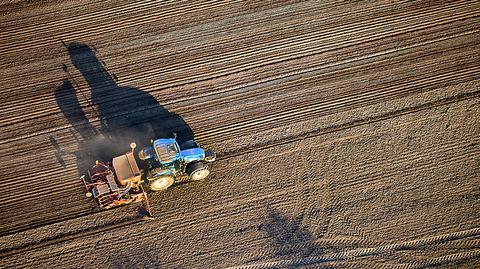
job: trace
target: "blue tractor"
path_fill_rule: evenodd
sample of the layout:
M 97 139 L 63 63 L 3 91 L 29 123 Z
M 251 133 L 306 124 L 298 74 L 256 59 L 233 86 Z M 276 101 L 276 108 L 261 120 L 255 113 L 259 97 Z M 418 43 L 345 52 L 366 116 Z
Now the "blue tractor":
M 206 178 L 210 173 L 209 166 L 215 159 L 215 153 L 211 150 L 203 150 L 195 141 L 191 140 L 187 141 L 179 146 L 175 138 L 162 138 L 152 141 L 152 145 L 144 148 L 139 153 L 139 158 L 146 163 L 146 178 L 150 189 L 156 191 L 165 190 L 176 182 L 179 178 L 187 176 L 192 180 L 201 180 Z
M 210 173 L 210 164 L 215 161 L 215 153 L 211 150 L 204 150 L 195 141 L 190 140 L 178 145 L 176 138 L 162 138 L 151 141 L 151 146 L 144 147 L 137 156 L 143 162 L 139 167 L 134 155 L 135 143 L 130 144 L 131 151 L 116 157 L 110 162 L 97 162 L 88 172 L 88 176 L 81 177 L 86 189 L 86 196 L 94 198 L 102 208 L 109 208 L 140 201 L 144 204 L 150 216 L 151 215 L 146 190 L 159 191 L 165 190 L 177 182 L 182 181 L 186 178 L 195 181 L 207 178 Z

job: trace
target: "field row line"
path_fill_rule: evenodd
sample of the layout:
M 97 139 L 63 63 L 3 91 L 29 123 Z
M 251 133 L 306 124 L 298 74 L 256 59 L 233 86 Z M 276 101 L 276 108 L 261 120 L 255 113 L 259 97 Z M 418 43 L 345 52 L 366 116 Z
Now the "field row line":
M 213 126 L 206 131 L 197 133 L 196 136 L 199 142 L 210 140 L 221 137 L 225 138 L 229 136 L 236 136 L 247 133 L 251 133 L 251 127 L 261 126 L 262 128 L 267 129 L 266 124 L 271 123 L 276 127 L 285 120 L 286 121 L 298 120 L 300 118 L 305 120 L 312 117 L 316 117 L 330 114 L 348 109 L 363 107 L 366 103 L 371 104 L 403 97 L 411 94 L 426 91 L 422 86 L 427 87 L 434 87 L 433 82 L 441 82 L 448 78 L 459 78 L 466 75 L 472 79 L 474 79 L 476 67 L 472 67 L 463 69 L 463 74 L 453 72 L 449 74 L 431 77 L 416 81 L 416 83 L 407 87 L 404 85 L 397 85 L 365 93 L 361 93 L 356 96 L 348 96 L 344 98 L 335 99 L 324 103 L 315 103 L 309 106 L 296 109 L 295 108 L 270 115 L 263 116 L 263 117 L 230 124 L 226 126 L 217 127 Z
M 466 94 L 462 96 L 456 96 L 452 98 L 448 98 L 447 100 L 442 100 L 438 102 L 436 102 L 432 104 L 427 104 L 423 106 L 420 107 L 420 109 L 424 109 L 435 106 L 436 105 L 441 105 L 450 102 L 458 101 L 459 100 L 469 98 L 473 98 L 478 97 L 479 92 L 476 92 L 472 94 Z M 268 147 L 256 147 L 256 151 L 263 149 L 275 146 L 281 144 L 292 142 L 292 141 L 277 141 L 274 143 L 269 143 Z M 317 133 L 315 134 L 307 135 L 307 136 L 300 138 L 303 139 L 322 134 L 322 133 Z M 394 115 L 399 112 L 397 110 L 396 112 L 391 114 L 392 115 L 388 115 L 388 117 L 398 116 L 399 115 Z M 230 158 L 234 156 L 232 155 L 228 156 L 225 156 L 220 159 Z M 360 121 L 359 124 L 354 124 L 353 126 L 362 124 L 366 124 L 365 123 Z M 246 154 L 249 151 L 247 150 L 239 154 Z M 347 125 L 343 127 L 346 128 L 351 128 L 352 126 Z M 375 120 L 382 120 L 381 117 L 380 117 Z M 336 127 L 336 131 L 340 130 Z M 418 110 L 414 108 L 413 111 Z M 239 153 L 236 154 L 238 157 Z M 402 111 L 400 112 L 406 112 L 404 111 L 406 110 Z M 399 113 L 400 114 L 405 114 L 403 113 Z M 323 132 L 323 133 L 327 133 L 328 132 Z M 332 131 L 331 129 L 330 132 Z
M 228 159 L 253 152 L 286 144 L 330 133 L 338 132 L 343 130 L 370 124 L 413 113 L 461 101 L 480 97 L 480 91 L 476 91 L 469 93 L 464 93 L 420 105 L 405 108 L 385 113 L 386 114 L 377 115 L 360 119 L 356 119 L 350 122 L 340 124 L 322 128 L 318 128 L 301 134 L 288 137 L 277 140 L 272 143 L 272 141 L 261 143 L 251 146 L 226 152 L 219 158 Z
M 223 138 L 228 137 L 230 133 L 235 136 L 239 133 L 234 130 L 238 130 L 249 133 L 258 125 L 260 119 L 263 124 L 262 131 L 276 126 L 267 126 L 266 123 L 275 123 L 277 127 L 279 122 L 284 123 L 279 119 L 285 119 L 288 123 L 292 120 L 296 120 L 297 116 L 301 116 L 305 120 L 305 116 L 316 117 L 322 115 L 317 112 L 323 112 L 324 115 L 341 111 L 345 109 L 352 109 L 352 105 L 362 105 L 369 100 L 375 102 L 387 100 L 400 97 L 402 88 L 406 94 L 410 94 L 420 88 L 424 89 L 432 86 L 427 86 L 432 83 L 438 86 L 436 82 L 444 81 L 446 78 L 445 74 L 440 76 L 430 77 L 417 81 L 416 85 L 413 84 L 406 88 L 402 84 L 391 87 L 378 89 L 376 95 L 373 96 L 368 92 L 352 100 L 355 96 L 347 96 L 342 98 L 334 99 L 329 103 L 314 104 L 310 106 L 303 107 L 298 109 L 294 109 L 272 115 L 261 116 L 253 120 L 243 121 L 238 124 L 231 124 L 227 126 L 228 130 L 223 131 L 223 127 L 213 131 L 197 133 L 197 140 L 211 143 L 215 139 L 211 138 L 207 139 L 209 135 L 214 137 L 219 136 Z M 475 67 L 470 70 L 464 68 L 463 73 L 469 74 L 475 71 Z M 49 148 L 49 144 L 41 143 L 38 149 Z M 461 73 L 454 73 L 449 75 L 454 76 L 458 79 L 462 77 Z M 24 157 L 26 162 L 29 157 Z M 215 129 L 215 125 L 209 127 Z M 252 128 L 245 128 L 247 125 Z M 16 173 L 14 170 L 12 175 Z M 17 153 L 22 153 L 22 150 Z M 16 160 L 17 162 L 23 160 Z
M 141 43 L 137 40 L 132 41 L 132 35 L 124 36 L 126 37 L 115 35 L 114 41 L 108 41 L 94 47 L 94 51 L 101 50 L 103 56 L 114 63 L 123 58 L 139 54 L 145 55 L 142 59 L 142 63 L 145 59 L 150 60 L 157 58 L 165 58 L 161 55 L 168 57 L 175 57 L 179 49 L 179 44 L 189 42 L 189 48 L 191 48 L 191 41 L 195 38 L 202 41 L 207 39 L 207 41 L 216 36 L 218 40 L 236 41 L 237 44 L 241 38 L 234 38 L 242 32 L 233 32 L 234 28 L 229 31 L 218 29 L 213 22 L 204 25 L 194 26 L 184 29 L 172 29 L 168 32 L 162 33 L 152 36 L 148 36 L 140 35 Z M 57 55 L 49 53 L 37 61 L 28 62 L 29 69 L 33 69 L 31 65 L 49 66 L 48 63 L 55 59 Z M 268 21 L 262 22 L 266 18 L 257 18 L 250 14 L 246 15 L 241 15 L 252 19 L 247 22 L 251 27 L 257 25 L 261 28 L 265 28 Z M 164 47 L 162 45 L 162 50 L 156 50 L 152 55 L 152 48 L 157 47 L 164 44 L 165 39 L 171 39 L 170 42 L 176 45 Z M 277 25 L 285 25 L 286 29 L 294 27 L 284 21 L 280 21 L 280 17 L 275 21 L 271 21 Z M 238 27 L 246 27 L 245 23 L 237 20 L 233 20 L 232 24 Z M 16 66 L 11 66 L 12 63 L 3 63 L 6 64 L 0 72 L 6 71 Z M 239 28 L 236 30 L 244 30 L 242 34 L 255 33 L 254 30 Z M 211 46 L 210 41 L 209 44 L 200 47 L 208 50 Z M 200 32 L 192 31 L 192 28 L 199 28 Z M 135 48 L 134 51 L 125 49 L 125 47 Z M 123 66 L 123 68 L 127 68 L 133 63 L 130 60 L 128 66 Z M 83 38 L 81 39 L 88 43 L 91 40 Z M 204 29 L 203 26 L 209 26 L 212 24 L 210 28 Z M 118 39 L 125 38 L 125 43 Z M 64 42 L 69 43 L 69 39 L 65 39 Z M 292 17 L 291 15 L 287 16 L 285 12 L 285 17 Z M 225 33 L 221 36 L 218 36 L 220 33 Z M 311 9 L 306 12 L 312 12 Z M 286 30 L 282 28 L 281 31 Z M 47 71 L 54 71 L 53 69 Z M 63 37 L 68 38 L 68 36 Z
M 143 1 L 139 3 L 133 2 L 117 7 L 93 11 L 89 10 L 83 13 L 77 14 L 60 19 L 45 23 L 43 16 L 40 16 L 37 24 L 21 28 L 16 31 L 10 31 L 5 33 L 0 40 L 2 44 L 8 44 L 18 39 L 25 39 L 32 35 L 37 36 L 44 31 L 48 32 L 69 29 L 77 29 L 93 25 L 100 25 L 101 23 L 112 22 L 107 24 L 109 28 L 121 29 L 120 25 L 128 25 L 129 22 L 134 22 L 132 26 L 137 26 L 145 23 L 146 19 L 153 18 L 151 17 L 160 15 L 154 13 L 159 9 L 165 6 L 163 2 L 151 1 Z M 167 10 L 162 10 L 162 18 L 166 18 L 181 15 L 186 15 L 193 12 L 207 10 L 212 7 L 226 6 L 227 2 L 221 3 L 213 1 L 201 3 L 196 2 L 191 3 L 182 8 L 180 5 L 173 5 L 171 9 Z M 134 14 L 143 10 L 141 19 L 135 17 L 128 19 L 124 18 L 126 14 Z M 89 29 L 85 29 L 81 34 L 89 33 Z M 33 43 L 28 44 L 35 45 L 39 40 Z M 0 47 L 2 49 L 6 49 L 9 47 Z
M 210 126 L 210 128 L 217 128 L 217 130 L 206 132 L 197 132 L 197 140 L 211 143 L 215 139 L 211 137 L 221 136 L 226 139 L 231 135 L 238 135 L 238 132 L 234 132 L 236 129 L 247 133 L 252 131 L 258 125 L 260 118 L 263 124 L 261 130 L 265 130 L 271 128 L 265 123 L 274 123 L 278 128 L 278 123 L 284 123 L 281 119 L 285 119 L 288 123 L 297 118 L 302 117 L 304 121 L 308 115 L 315 117 L 320 116 L 319 112 L 323 114 L 337 112 L 347 109 L 352 109 L 352 106 L 363 105 L 369 100 L 376 102 L 398 98 L 402 93 L 401 89 L 407 94 L 411 94 L 420 88 L 424 89 L 430 87 L 429 84 L 433 84 L 437 86 L 436 82 L 446 80 L 446 74 L 440 76 L 428 77 L 424 79 L 416 81 L 416 84 L 412 84 L 406 89 L 403 84 L 390 86 L 390 87 L 378 89 L 376 94 L 372 95 L 370 92 L 364 93 L 358 97 L 350 95 L 337 98 L 320 104 L 316 103 L 312 105 L 289 110 L 271 115 L 268 113 L 264 115 L 256 115 L 259 117 L 252 120 L 244 121 L 237 123 L 232 123 L 225 127 L 220 127 Z M 38 150 L 49 148 L 49 145 L 43 143 L 38 146 Z M 463 69 L 464 75 L 475 71 L 475 68 L 471 68 L 471 70 Z M 461 73 L 454 73 L 449 76 L 455 75 L 457 80 L 462 77 Z M 29 157 L 24 157 L 26 162 Z M 16 173 L 16 171 L 12 171 L 12 175 Z M 18 153 L 24 152 L 19 150 Z M 229 130 L 222 130 L 226 128 Z M 210 138 L 207 139 L 209 134 Z M 15 162 L 24 160 L 22 159 Z
M 407 56 L 391 58 L 384 60 L 377 60 L 375 64 L 368 63 L 352 67 L 348 67 L 338 70 L 329 70 L 325 73 L 305 78 L 300 78 L 274 87 L 254 89 L 231 96 L 212 100 L 210 105 L 206 107 L 204 101 L 197 107 L 187 107 L 184 112 L 195 115 L 191 117 L 187 115 L 188 120 L 193 122 L 207 120 L 211 117 L 213 113 L 206 113 L 202 111 L 206 108 L 214 108 L 218 111 L 218 102 L 221 102 L 222 106 L 242 100 L 243 103 L 250 98 L 255 98 L 255 103 L 248 105 L 249 109 L 243 108 L 247 111 L 255 111 L 264 105 L 268 105 L 276 101 L 282 102 L 290 96 L 295 96 L 295 100 L 301 100 L 305 99 L 301 106 L 296 103 L 283 103 L 281 107 L 285 110 L 291 106 L 298 110 L 308 107 L 315 104 L 322 106 L 331 102 L 344 99 L 347 100 L 361 94 L 367 95 L 380 89 L 385 90 L 412 83 L 417 78 L 409 76 L 409 71 L 419 69 L 418 72 L 425 77 L 433 77 L 441 75 L 441 72 L 451 71 L 461 68 L 467 68 L 470 63 L 461 65 L 462 61 L 471 61 L 473 55 L 475 55 L 475 51 L 460 52 L 445 56 L 442 55 L 433 59 L 422 59 L 427 57 L 431 58 L 446 51 L 444 51 L 422 55 L 416 55 L 419 62 L 405 66 L 393 67 L 385 71 L 382 67 L 395 66 L 396 61 L 400 61 Z M 364 88 L 359 87 L 355 87 L 349 90 L 348 95 L 344 92 L 334 93 L 336 89 L 345 88 L 352 84 L 353 79 L 338 81 L 341 78 L 353 75 L 361 71 L 361 76 L 354 77 L 355 81 L 371 81 L 370 77 L 389 72 L 390 73 L 395 72 L 400 74 L 400 79 L 386 81 L 370 87 L 374 89 L 366 92 Z M 263 100 L 256 101 L 261 94 L 269 95 L 278 91 L 282 92 L 282 95 Z M 438 66 L 438 62 L 447 63 L 452 63 L 449 67 L 433 69 L 434 70 L 420 70 L 430 66 Z M 306 89 L 300 87 L 306 86 L 319 80 L 325 81 L 319 92 L 319 86 Z M 253 115 L 242 115 L 242 121 L 260 117 L 257 114 Z M 323 92 L 333 92 L 327 99 L 321 95 Z M 276 114 L 277 112 L 270 111 L 269 114 Z M 301 88 L 301 92 L 294 89 Z M 365 74 L 367 70 L 369 73 Z
M 278 48 L 277 49 L 285 48 L 289 47 L 289 53 L 284 58 L 283 56 L 278 59 L 267 58 L 267 62 L 264 60 L 259 61 L 258 59 L 251 63 L 242 64 L 239 66 L 232 66 L 230 71 L 222 71 L 222 74 L 218 74 L 212 73 L 211 75 L 207 74 L 207 76 L 223 76 L 223 73 L 239 72 L 246 68 L 249 69 L 253 68 L 252 64 L 256 66 L 258 65 L 262 66 L 271 64 L 275 62 L 288 60 L 290 58 L 305 57 L 318 50 L 316 43 L 320 41 L 315 41 L 316 35 L 312 36 L 307 36 L 304 38 L 315 38 L 312 40 L 307 42 L 297 36 L 289 41 L 287 40 L 282 40 L 277 44 Z M 227 63 L 237 58 L 240 59 L 245 57 L 243 53 L 247 53 L 247 51 L 254 56 L 254 54 L 258 54 L 258 48 L 255 46 L 249 46 L 246 51 L 236 50 L 224 55 L 220 59 L 217 54 L 207 58 L 200 58 L 200 62 L 178 63 L 168 68 L 173 70 L 181 66 L 182 68 L 200 66 L 203 62 L 208 64 L 208 61 L 214 60 L 217 62 L 220 60 Z M 141 76 L 134 74 L 129 75 L 126 79 L 122 79 L 123 82 L 128 83 L 133 79 L 148 78 L 151 80 L 158 76 L 158 70 L 155 68 L 150 71 L 139 73 Z M 322 50 L 324 52 L 328 50 L 334 50 L 344 46 L 350 46 L 356 42 L 365 42 L 365 40 L 362 41 L 362 37 L 358 38 L 358 31 L 356 39 L 352 44 L 352 39 L 340 44 L 333 39 L 330 47 L 323 45 Z M 396 29 L 392 32 L 386 31 L 387 35 L 392 35 L 396 34 L 414 29 L 418 30 L 423 26 L 418 24 L 418 17 L 413 17 L 410 22 L 415 26 L 405 29 Z M 458 15 L 453 18 L 448 18 L 446 22 L 439 21 L 425 25 L 422 27 L 428 27 L 442 23 L 451 23 L 452 21 L 456 21 L 466 19 L 465 15 L 466 14 L 467 17 L 473 14 L 469 9 L 467 13 Z M 161 89 L 181 85 L 183 80 L 186 80 L 181 78 L 179 82 L 172 81 L 168 84 L 164 83 L 159 85 L 146 86 L 147 92 L 151 89 Z M 295 44 L 300 47 L 304 46 L 308 43 L 315 43 L 310 49 L 306 48 L 305 51 L 300 51 L 298 56 L 298 52 L 292 53 L 291 50 L 291 46 Z M 14 107 L 22 108 L 15 101 L 2 109 L 7 112 L 10 107 L 16 108 Z M 373 36 L 367 36 L 367 38 L 381 38 L 386 33 L 381 33 Z M 267 53 L 271 52 L 272 48 L 270 43 L 269 46 L 262 49 Z M 43 102 L 51 100 L 51 93 L 49 92 L 44 100 L 42 97 Z M 184 83 L 193 83 L 192 79 L 199 79 L 196 77 L 188 77 L 189 82 L 183 82 Z M 19 90 L 14 87 L 10 87 L 8 91 Z M 365 27 L 365 23 L 359 24 L 360 27 Z M 83 92 L 87 89 L 78 89 L 79 91 Z M 327 33 L 319 35 L 321 36 L 328 35 L 328 31 Z M 405 23 L 405 21 L 400 20 L 399 23 Z M 205 77 L 205 74 L 201 74 L 200 77 Z M 293 44 L 285 43 L 286 42 L 294 42 Z M 95 88 L 99 91 L 101 90 L 101 86 L 98 90 L 96 86 Z M 176 100 L 176 102 L 182 101 L 184 100 Z M 348 36 L 348 33 L 343 34 Z M 351 29 L 355 31 L 355 28 Z M 261 44 L 260 46 L 266 46 Z M 235 56 L 236 58 L 230 58 Z M 159 56 L 155 54 L 156 57 Z M 85 105 L 82 101 L 82 104 Z M 332 29 L 328 30 L 332 31 Z
M 361 60 L 368 58 L 371 58 L 377 56 L 395 52 L 400 50 L 404 50 L 413 47 L 415 47 L 448 39 L 446 38 L 442 38 L 434 41 L 426 42 L 423 44 L 418 44 L 414 46 L 405 47 L 400 49 L 395 49 L 381 53 L 378 53 L 364 57 L 353 59 L 349 59 L 349 61 L 345 61 L 328 65 L 328 66 L 323 65 L 323 66 L 306 69 L 288 73 L 266 79 L 259 81 L 255 81 L 254 84 L 264 83 L 268 81 L 290 76 L 297 75 L 304 73 L 315 71 L 319 69 L 324 68 L 331 66 L 345 64 L 349 62 Z M 39 133 L 35 133 L 28 135 L 24 137 L 16 137 L 15 139 L 11 139 L 4 141 L 0 142 L 0 144 L 4 144 L 12 141 L 25 138 L 42 133 L 47 133 L 61 129 L 66 128 L 62 126 L 63 127 L 46 130 Z M 479 31 L 472 31 L 468 33 L 463 33 L 462 35 L 466 35 L 471 34 L 478 32 Z M 458 35 L 454 37 L 447 37 L 450 38 L 454 38 L 461 35 Z M 241 85 L 245 87 L 250 85 Z
M 150 19 L 159 20 L 158 14 L 148 14 L 144 15 L 140 18 L 135 18 L 134 24 L 129 24 L 125 23 L 125 20 L 120 21 L 118 26 L 112 25 L 111 21 L 111 17 L 108 18 L 108 25 L 94 31 L 90 29 L 86 29 L 81 32 L 75 32 L 75 35 L 80 35 L 84 37 L 93 34 L 98 35 L 99 33 L 106 34 L 110 32 L 112 27 L 115 27 L 116 31 L 124 29 L 128 27 L 136 26 L 140 24 L 151 23 Z M 316 8 L 323 8 L 327 7 L 335 12 L 334 6 L 329 6 L 329 3 L 316 4 L 311 2 L 309 3 L 302 3 L 292 4 L 295 6 L 301 6 L 301 8 L 295 10 L 295 12 L 304 11 L 310 12 Z M 389 3 L 381 5 L 374 5 L 373 7 L 369 7 L 364 10 L 357 12 L 357 14 L 365 13 L 368 14 L 367 10 L 368 11 L 373 11 L 378 10 L 385 7 L 389 7 L 392 5 Z M 283 10 L 286 12 L 292 12 L 294 9 L 288 7 L 276 7 L 275 10 Z M 405 3 L 407 10 L 416 10 L 412 7 L 412 3 Z M 62 26 L 58 30 L 65 31 L 65 23 L 62 23 L 58 26 Z M 462 3 L 457 3 L 452 6 L 460 7 L 466 5 Z M 218 3 L 212 3 L 211 6 L 218 5 Z M 52 30 L 50 29 L 57 30 L 47 26 L 47 29 Z M 396 10 L 400 9 L 400 7 L 396 5 Z M 78 29 L 78 25 L 75 25 L 74 29 Z M 29 44 L 30 49 L 34 44 Z M 63 35 L 64 38 L 68 38 L 68 36 Z M 71 18 L 69 17 L 68 21 L 71 22 Z M 272 13 L 271 8 L 268 13 Z M 82 22 L 87 21 L 82 18 Z M 344 5 L 342 2 L 338 5 Z M 405 5 L 401 7 L 405 9 Z M 256 19 L 253 19 L 253 23 L 254 23 Z M 273 15 L 278 17 L 278 14 Z M 193 10 L 196 12 L 199 10 Z M 338 15 L 338 12 L 334 13 Z M 106 30 L 100 30 L 104 28 Z M 16 39 L 19 36 L 15 36 Z M 41 43 L 37 47 L 43 44 Z M 163 21 L 164 17 L 161 18 Z M 34 33 L 37 35 L 39 33 Z M 98 24 L 98 21 L 95 22 Z M 45 43 L 48 44 L 49 42 Z

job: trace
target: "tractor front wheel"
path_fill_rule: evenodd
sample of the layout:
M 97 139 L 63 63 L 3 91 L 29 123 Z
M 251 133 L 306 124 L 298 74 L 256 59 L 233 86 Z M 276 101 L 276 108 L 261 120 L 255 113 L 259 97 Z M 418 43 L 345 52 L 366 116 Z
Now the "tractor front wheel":
M 204 163 L 200 162 L 196 162 L 192 163 L 187 166 L 186 171 L 189 176 L 192 180 L 201 180 L 207 178 L 210 173 L 208 165 Z
M 156 191 L 160 191 L 165 190 L 169 187 L 174 183 L 174 177 L 170 175 L 164 175 L 150 181 L 150 189 Z

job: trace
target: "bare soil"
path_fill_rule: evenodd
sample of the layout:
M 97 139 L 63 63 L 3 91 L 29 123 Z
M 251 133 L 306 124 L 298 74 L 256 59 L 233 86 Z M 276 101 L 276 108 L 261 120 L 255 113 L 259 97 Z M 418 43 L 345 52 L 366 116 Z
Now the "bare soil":
M 0 4 L 0 153 L 2 192 L 0 199 L 0 268 L 381 268 L 476 268 L 480 266 L 480 4 L 476 1 L 253 1 L 247 2 L 73 1 L 5 1 Z M 143 221 L 140 204 L 102 211 L 86 196 L 79 178 L 96 159 L 105 160 L 128 149 L 131 140 L 141 144 L 164 131 L 176 131 L 183 140 L 194 137 L 203 146 L 215 150 L 219 156 L 207 181 L 184 183 L 150 197 L 155 220 Z

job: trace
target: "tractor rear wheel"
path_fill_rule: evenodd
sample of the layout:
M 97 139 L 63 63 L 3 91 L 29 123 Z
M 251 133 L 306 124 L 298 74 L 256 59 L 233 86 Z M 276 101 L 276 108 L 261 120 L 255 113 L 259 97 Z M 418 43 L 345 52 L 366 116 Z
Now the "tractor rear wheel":
M 195 163 L 191 163 L 187 166 L 186 171 L 189 176 L 192 180 L 200 180 L 204 179 L 210 174 L 209 167 L 208 165 L 202 162 L 193 162 Z
M 199 147 L 198 143 L 197 143 L 193 140 L 189 140 L 185 142 L 180 145 L 181 150 L 184 150 L 193 148 L 197 148 Z
M 150 189 L 154 190 L 155 191 L 160 191 L 165 190 L 169 187 L 174 183 L 174 177 L 170 175 L 163 175 L 156 178 L 150 182 Z

